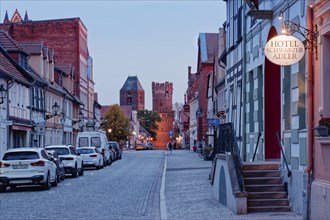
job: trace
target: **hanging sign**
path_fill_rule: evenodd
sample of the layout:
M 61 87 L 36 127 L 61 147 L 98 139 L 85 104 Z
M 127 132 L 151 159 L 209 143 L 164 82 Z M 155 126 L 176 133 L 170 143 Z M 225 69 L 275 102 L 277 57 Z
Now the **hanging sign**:
M 303 43 L 297 38 L 292 36 L 286 35 L 280 35 L 275 37 L 274 37 L 267 42 L 265 46 L 265 50 L 264 51 L 267 58 L 272 62 L 276 64 L 285 66 L 294 64 L 300 61 L 303 57 L 305 53 L 305 48 Z

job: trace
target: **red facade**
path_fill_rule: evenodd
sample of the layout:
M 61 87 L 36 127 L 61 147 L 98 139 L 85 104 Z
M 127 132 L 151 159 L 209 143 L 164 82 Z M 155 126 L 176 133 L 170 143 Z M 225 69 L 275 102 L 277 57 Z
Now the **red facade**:
M 157 122 L 158 127 L 157 134 L 157 140 L 153 142 L 157 149 L 165 149 L 169 141 L 174 140 L 174 136 L 170 137 L 168 132 L 173 130 L 174 115 L 174 111 L 172 109 L 173 83 L 168 82 L 160 83 L 152 82 L 152 97 L 153 101 L 152 106 L 153 106 L 152 110 L 158 113 L 161 117 L 161 122 Z
M 80 90 L 79 85 L 80 73 L 87 70 L 87 66 L 81 65 L 80 55 L 87 61 L 88 57 L 87 40 L 87 30 L 79 18 L 73 18 L 69 19 L 63 19 L 49 20 L 37 21 L 1 23 L 0 28 L 6 30 L 16 40 L 20 42 L 42 42 L 49 47 L 55 50 L 55 64 L 72 64 L 75 70 L 75 78 L 76 82 L 74 90 L 74 94 L 79 96 Z

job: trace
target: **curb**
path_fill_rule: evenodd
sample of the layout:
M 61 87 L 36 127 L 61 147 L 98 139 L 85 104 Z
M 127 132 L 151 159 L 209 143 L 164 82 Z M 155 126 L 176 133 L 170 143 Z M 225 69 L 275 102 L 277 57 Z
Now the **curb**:
M 165 153 L 165 160 L 163 172 L 162 177 L 160 192 L 160 212 L 161 220 L 165 220 L 167 219 L 167 215 L 165 199 L 165 177 L 167 164 L 166 151 Z

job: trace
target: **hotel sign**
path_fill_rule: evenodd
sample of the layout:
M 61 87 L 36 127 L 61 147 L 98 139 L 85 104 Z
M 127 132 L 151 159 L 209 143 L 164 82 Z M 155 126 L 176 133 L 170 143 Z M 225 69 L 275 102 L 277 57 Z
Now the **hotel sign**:
M 292 36 L 284 35 L 280 35 L 273 38 L 266 43 L 264 52 L 265 52 L 266 57 L 272 62 L 276 64 L 285 66 L 294 64 L 300 61 L 303 57 L 305 53 L 305 48 L 303 43 L 297 38 Z

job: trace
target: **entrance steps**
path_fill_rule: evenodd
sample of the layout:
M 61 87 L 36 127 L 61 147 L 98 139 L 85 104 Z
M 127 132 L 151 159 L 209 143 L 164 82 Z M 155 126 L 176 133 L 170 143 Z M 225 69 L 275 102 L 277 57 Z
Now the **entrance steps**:
M 247 204 L 247 213 L 258 212 L 287 212 L 292 211 L 287 198 L 287 191 L 284 185 L 279 168 L 280 168 L 280 164 L 277 162 L 256 162 L 252 163 L 243 163 L 242 169 L 245 187 L 245 189 L 248 193 Z

